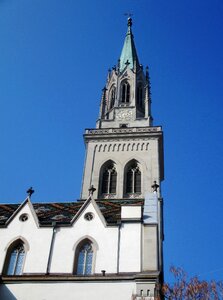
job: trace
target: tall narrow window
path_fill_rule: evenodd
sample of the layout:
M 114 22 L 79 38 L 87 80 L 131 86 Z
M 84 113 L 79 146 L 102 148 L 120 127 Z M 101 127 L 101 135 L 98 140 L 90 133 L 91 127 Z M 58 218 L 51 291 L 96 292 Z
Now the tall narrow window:
M 124 103 L 129 103 L 130 101 L 130 87 L 129 83 L 125 81 L 125 82 L 122 83 L 121 90 L 121 102 Z
M 88 275 L 92 274 L 92 270 L 93 254 L 92 244 L 88 241 L 86 243 L 82 245 L 82 246 L 79 250 L 77 262 L 77 275 Z
M 110 91 L 110 98 L 109 96 L 110 102 L 110 109 L 112 109 L 114 107 L 116 94 L 116 90 L 115 86 L 113 86 Z
M 135 193 L 141 193 L 141 173 L 137 162 L 135 161 L 134 161 L 128 165 L 126 172 L 126 188 L 125 190 L 126 194 Z
M 22 273 L 24 262 L 25 253 L 24 244 L 21 242 L 19 242 L 16 246 L 11 249 L 7 255 L 7 259 L 6 273 L 8 275 L 21 275 Z
M 141 85 L 140 84 L 137 88 L 137 103 L 139 108 L 142 108 L 143 92 L 143 90 Z
M 116 169 L 113 162 L 110 161 L 110 162 L 103 167 L 102 167 L 101 186 L 101 193 L 104 194 L 115 194 L 116 192 L 117 174 Z

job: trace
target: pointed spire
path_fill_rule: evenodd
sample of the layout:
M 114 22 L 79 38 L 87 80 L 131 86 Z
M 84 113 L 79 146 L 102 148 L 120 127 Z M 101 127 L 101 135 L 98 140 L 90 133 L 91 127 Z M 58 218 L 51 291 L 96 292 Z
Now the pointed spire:
M 149 68 L 147 65 L 146 70 L 146 78 L 148 89 L 148 93 L 149 99 L 151 102 L 151 88 L 150 79 L 149 72 Z
M 99 119 L 103 119 L 105 118 L 106 104 L 107 104 L 106 97 L 106 90 L 107 90 L 105 86 L 102 90 L 102 95 L 101 99 L 100 108 Z
M 135 67 L 136 69 L 139 67 L 139 63 L 137 54 L 134 42 L 134 38 L 133 36 L 131 26 L 132 28 L 132 20 L 129 16 L 128 21 L 128 28 L 124 43 L 120 58 L 120 71 L 123 71 L 127 64 L 129 68 L 132 69 Z

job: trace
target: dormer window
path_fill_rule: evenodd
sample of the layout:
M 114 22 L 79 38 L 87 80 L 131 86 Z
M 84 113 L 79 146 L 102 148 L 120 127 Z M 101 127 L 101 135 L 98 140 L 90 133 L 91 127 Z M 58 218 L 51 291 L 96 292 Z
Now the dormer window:
M 128 82 L 126 81 L 122 83 L 121 88 L 121 101 L 122 103 L 129 104 L 130 100 L 130 86 Z

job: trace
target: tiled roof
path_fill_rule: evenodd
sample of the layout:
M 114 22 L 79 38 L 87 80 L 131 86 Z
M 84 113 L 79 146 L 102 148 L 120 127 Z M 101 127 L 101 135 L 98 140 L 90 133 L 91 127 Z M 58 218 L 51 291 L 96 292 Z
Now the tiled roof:
M 48 224 L 54 222 L 65 223 L 69 223 L 76 214 L 80 208 L 83 204 L 84 203 L 73 202 L 70 203 L 34 203 L 33 206 L 39 220 L 40 224 L 45 225 L 43 224 Z
M 6 223 L 6 222 L 12 215 L 20 205 L 18 204 L 3 204 L 1 205 L 0 206 L 0 225 L 2 225 Z
M 40 225 L 50 225 L 55 222 L 62 224 L 69 224 L 84 203 L 83 199 L 76 202 L 64 203 L 33 203 L 33 206 L 39 221 Z M 108 200 L 95 200 L 99 208 L 106 220 L 108 224 L 116 223 L 120 220 L 121 216 L 121 205 L 144 205 L 144 199 L 124 199 L 120 200 L 116 199 Z M 0 225 L 5 225 L 7 221 L 18 208 L 19 208 L 20 204 L 0 204 Z

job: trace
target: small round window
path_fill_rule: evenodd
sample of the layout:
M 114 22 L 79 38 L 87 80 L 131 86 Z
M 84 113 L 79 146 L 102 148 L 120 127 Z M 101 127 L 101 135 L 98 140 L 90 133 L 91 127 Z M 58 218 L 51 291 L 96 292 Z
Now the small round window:
M 20 221 L 23 222 L 27 221 L 28 219 L 28 214 L 22 214 L 19 218 Z
M 84 215 L 85 220 L 90 221 L 94 218 L 94 217 L 93 213 L 89 212 Z

